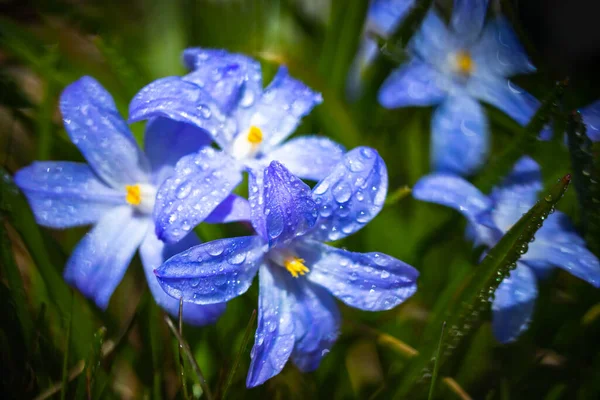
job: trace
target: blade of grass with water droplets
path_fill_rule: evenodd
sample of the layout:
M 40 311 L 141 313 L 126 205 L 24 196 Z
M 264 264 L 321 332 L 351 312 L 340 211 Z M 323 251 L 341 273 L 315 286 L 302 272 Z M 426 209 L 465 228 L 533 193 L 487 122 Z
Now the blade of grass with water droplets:
M 592 142 L 587 135 L 587 131 L 580 112 L 574 111 L 569 116 L 567 122 L 567 129 L 568 145 L 570 154 L 573 173 L 573 182 L 578 198 L 580 213 L 580 218 L 584 233 L 590 248 L 597 256 L 600 256 L 600 214 L 600 158 L 594 162 L 593 147 Z
M 516 267 L 516 263 L 522 255 L 526 253 L 528 244 L 533 240 L 535 234 L 541 227 L 543 222 L 552 211 L 565 192 L 571 180 L 571 175 L 566 175 L 552 188 L 544 198 L 540 200 L 524 215 L 513 226 L 487 254 L 483 261 L 473 271 L 462 291 L 458 294 L 454 303 L 449 306 L 447 319 L 448 331 L 442 343 L 441 351 L 438 363 L 441 369 L 453 355 L 454 351 L 466 336 L 471 333 L 481 320 L 481 314 L 489 309 L 494 293 L 504 278 Z M 419 355 L 411 365 L 405 374 L 396 394 L 396 398 L 402 398 L 413 391 L 424 391 L 427 375 L 423 371 L 431 370 L 431 355 L 435 353 L 436 344 L 430 340 L 423 347 Z
M 253 310 L 252 314 L 248 323 L 244 334 L 240 348 L 237 354 L 234 362 L 230 370 L 224 385 L 222 393 L 221 399 L 225 399 L 229 388 L 231 385 L 235 376 L 237 370 L 241 361 L 242 356 L 246 349 L 250 338 L 256 317 L 258 311 Z
M 538 136 L 545 126 L 550 123 L 554 115 L 558 113 L 559 105 L 568 84 L 568 79 L 557 82 L 554 89 L 544 100 L 539 108 L 525 127 L 520 130 L 510 146 L 505 150 L 496 156 L 491 158 L 487 164 L 487 168 L 484 169 L 475 180 L 474 183 L 482 192 L 488 193 L 499 180 L 506 176 L 515 164 L 523 155 L 530 154 L 535 144 L 538 140 Z

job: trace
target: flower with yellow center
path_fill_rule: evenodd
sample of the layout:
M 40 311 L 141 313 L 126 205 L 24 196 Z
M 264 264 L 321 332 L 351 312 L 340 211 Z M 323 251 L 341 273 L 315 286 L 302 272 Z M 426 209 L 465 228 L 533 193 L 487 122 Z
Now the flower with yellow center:
M 466 76 L 471 75 L 474 70 L 475 65 L 469 51 L 458 51 L 455 57 L 456 68 L 459 73 Z
M 284 266 L 293 277 L 296 278 L 300 275 L 304 275 L 310 271 L 304 264 L 305 260 L 300 258 L 295 257 L 290 259 L 286 259 L 284 262 Z

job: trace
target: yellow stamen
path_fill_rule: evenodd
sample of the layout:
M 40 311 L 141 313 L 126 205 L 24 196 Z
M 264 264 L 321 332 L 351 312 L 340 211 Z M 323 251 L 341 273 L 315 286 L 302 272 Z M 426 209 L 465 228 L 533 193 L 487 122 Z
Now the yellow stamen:
M 284 261 L 284 266 L 290 273 L 296 279 L 299 275 L 303 275 L 309 272 L 309 270 L 304 264 L 304 259 L 298 258 L 292 258 Z
M 262 142 L 263 138 L 262 130 L 258 127 L 253 125 L 249 128 L 249 131 L 247 137 L 248 142 L 249 142 L 254 146 L 258 145 Z
M 141 192 L 140 185 L 136 184 L 137 185 L 126 185 L 126 201 L 130 204 L 136 206 L 140 205 L 142 199 L 141 198 Z
M 474 68 L 474 63 L 472 58 L 469 52 L 465 51 L 459 51 L 456 55 L 456 62 L 457 68 L 460 73 L 465 75 L 469 75 L 473 72 Z

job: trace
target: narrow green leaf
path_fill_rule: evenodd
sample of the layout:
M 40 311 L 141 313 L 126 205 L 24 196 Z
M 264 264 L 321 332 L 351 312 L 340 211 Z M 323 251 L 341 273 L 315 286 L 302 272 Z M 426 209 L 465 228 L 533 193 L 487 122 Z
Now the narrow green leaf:
M 167 314 L 166 316 L 165 314 L 164 319 L 172 333 L 178 341 L 187 357 L 193 369 L 197 376 L 199 382 L 201 386 L 203 392 L 208 400 L 212 400 L 212 395 L 209 387 L 199 366 L 194 357 L 192 352 L 187 343 L 179 333 L 177 329 Z
M 257 313 L 254 309 L 246 328 L 242 341 L 240 348 L 237 354 L 234 362 L 230 370 L 224 385 L 222 393 L 221 399 L 225 399 L 228 391 L 232 383 L 240 363 L 243 355 L 246 349 L 254 327 L 254 323 L 256 318 Z
M 71 303 L 71 312 L 68 317 L 67 330 L 65 341 L 65 347 L 63 356 L 62 375 L 62 381 L 61 400 L 65 400 L 67 392 L 67 383 L 69 379 L 68 369 L 70 348 L 70 339 L 72 330 L 73 320 L 73 311 L 74 297 L 72 294 Z
M 187 385 L 186 381 L 185 368 L 185 364 L 183 354 L 183 347 L 180 342 L 178 348 L 179 352 L 180 374 L 184 400 L 189 398 Z M 179 306 L 178 323 L 179 334 L 182 338 L 183 336 L 183 298 L 180 298 Z
M 576 111 L 569 115 L 567 123 L 567 129 L 568 145 L 570 154 L 573 173 L 573 183 L 578 197 L 580 214 L 582 226 L 590 248 L 596 255 L 600 255 L 600 211 L 600 158 L 596 167 L 592 147 L 592 142 L 587 135 L 586 128 L 580 113 Z
M 529 244 L 534 238 L 535 233 L 541 228 L 543 222 L 554 209 L 555 205 L 562 197 L 571 179 L 571 175 L 566 175 L 554 186 L 544 198 L 540 200 L 524 215 L 513 226 L 488 253 L 478 267 L 474 269 L 463 290 L 458 296 L 456 301 L 449 307 L 447 321 L 449 330 L 443 341 L 439 363 L 441 368 L 449 359 L 465 337 L 469 335 L 478 325 L 481 320 L 481 314 L 489 310 L 494 293 L 504 278 L 516 267 L 516 263 L 522 255 L 526 253 Z M 397 397 L 404 397 L 412 390 L 423 390 L 423 385 L 428 379 L 429 374 L 423 372 L 431 370 L 431 356 L 435 351 L 435 343 L 425 343 L 423 349 L 405 374 L 397 393 Z
M 92 342 L 92 347 L 88 358 L 86 372 L 86 388 L 87 398 L 89 399 L 93 398 L 92 394 L 94 393 L 94 386 L 97 380 L 98 369 L 100 365 L 102 357 L 102 348 L 107 331 L 105 327 L 101 327 L 94 335 Z
M 402 186 L 394 191 L 388 195 L 385 201 L 385 206 L 388 206 L 393 205 L 397 203 L 411 194 L 411 188 L 408 186 Z
M 440 362 L 439 362 L 444 335 L 446 326 L 445 320 L 442 325 L 440 336 L 437 349 L 434 358 L 435 356 L 433 371 L 428 398 L 429 400 L 433 400 L 436 383 L 439 370 Z
M 59 90 L 57 84 L 53 80 L 48 80 L 44 85 L 43 99 L 37 110 L 37 116 L 36 120 L 38 136 L 37 147 L 37 159 L 42 160 L 47 160 L 50 158 L 54 133 L 53 117 L 56 110 L 56 103 Z M 56 53 L 50 52 L 44 61 L 47 70 L 53 70 L 56 63 Z
M 535 144 L 538 140 L 539 133 L 541 132 L 545 125 L 549 123 L 554 115 L 558 113 L 559 105 L 568 84 L 568 79 L 557 82 L 554 89 L 543 102 L 528 124 L 522 129 L 509 147 L 496 156 L 491 158 L 487 164 L 487 168 L 482 171 L 476 179 L 474 183 L 481 191 L 485 193 L 489 192 L 498 181 L 507 175 L 519 158 L 526 154 L 530 154 Z

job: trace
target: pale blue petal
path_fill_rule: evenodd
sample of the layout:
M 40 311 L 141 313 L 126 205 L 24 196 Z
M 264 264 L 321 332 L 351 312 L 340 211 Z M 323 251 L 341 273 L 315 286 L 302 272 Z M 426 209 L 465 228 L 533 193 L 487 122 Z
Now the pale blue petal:
M 332 295 L 323 288 L 312 284 L 305 279 L 293 279 L 289 273 L 286 277 L 291 294 L 294 299 L 292 311 L 294 323 L 295 346 L 292 355 L 292 359 L 295 365 L 303 372 L 309 372 L 317 369 L 322 359 L 330 350 L 339 335 L 340 323 L 340 313 Z
M 222 113 L 210 94 L 195 84 L 178 77 L 167 77 L 152 82 L 135 95 L 129 106 L 129 121 L 133 122 L 150 119 L 156 117 L 163 117 L 184 123 L 188 123 L 204 130 L 223 148 L 227 148 L 237 130 L 236 122 Z
M 325 288 L 342 301 L 350 306 L 364 310 L 373 311 L 388 310 L 396 306 L 414 294 L 417 288 L 416 281 L 419 274 L 417 270 L 402 261 L 381 253 L 355 253 L 339 249 L 311 240 L 297 242 L 294 247 L 299 256 L 305 260 L 305 265 L 311 270 L 307 275 L 308 280 Z
M 337 163 L 341 160 L 345 151 L 342 146 L 328 138 L 316 136 L 302 136 L 289 141 L 276 148 L 265 156 L 268 161 L 276 160 L 280 162 L 293 174 L 303 179 L 320 180 L 326 177 Z
M 291 77 L 288 73 L 287 68 L 282 66 L 276 75 L 254 107 L 254 113 L 250 119 L 247 127 L 254 126 L 258 127 L 263 131 L 264 137 L 261 149 L 267 153 L 294 132 L 302 117 L 308 114 L 314 107 L 322 102 L 321 94 L 315 92 L 300 81 Z
M 416 0 L 373 0 L 369 8 L 368 15 L 368 21 L 369 27 L 383 35 L 389 35 L 395 30 L 411 8 L 412 8 Z
M 455 0 L 450 21 L 450 25 L 458 38 L 460 38 L 461 42 L 467 44 L 472 44 L 480 35 L 482 31 L 488 6 L 488 0 Z
M 449 96 L 435 111 L 432 120 L 431 155 L 432 167 L 435 171 L 448 172 L 464 175 L 470 175 L 477 171 L 485 162 L 490 149 L 488 126 L 487 119 L 480 104 L 472 98 L 464 94 Z
M 71 140 L 79 149 L 91 167 L 101 179 L 111 186 L 118 189 L 128 184 L 143 183 L 148 182 L 149 165 L 144 155 L 139 148 L 125 121 L 119 114 L 111 96 L 97 81 L 90 77 L 84 77 L 66 87 L 61 95 L 60 100 L 60 108 L 63 118 L 65 128 Z
M 567 216 L 559 212 L 555 212 L 546 219 L 542 227 L 535 236 L 535 241 L 530 243 L 528 252 L 523 256 L 522 260 L 530 263 L 535 270 L 542 272 L 555 266 L 561 268 L 575 276 L 590 283 L 596 287 L 600 287 L 600 262 L 596 256 L 587 249 L 585 241 L 575 231 Z
M 341 239 L 359 230 L 377 215 L 382 208 L 386 198 L 388 183 L 387 171 L 384 161 L 374 149 L 366 147 L 358 147 L 348 152 L 328 176 L 316 185 L 313 189 L 313 197 L 317 205 L 320 216 L 315 228 L 308 235 L 316 240 L 323 241 L 332 241 Z
M 251 221 L 253 227 L 257 234 L 267 241 L 266 217 L 264 211 L 264 170 L 260 169 L 248 169 L 248 193 L 249 191 L 248 200 L 250 205 Z
M 55 228 L 63 228 L 94 223 L 104 214 L 116 206 L 126 204 L 125 197 L 125 191 L 118 191 L 108 186 L 98 178 L 88 165 L 82 163 L 68 162 L 37 162 L 16 172 L 14 179 L 16 184 L 24 193 L 28 200 L 37 221 L 40 225 Z
M 179 314 L 179 300 L 172 297 L 165 292 L 160 285 L 156 276 L 153 271 L 162 265 L 165 260 L 174 255 L 189 248 L 201 243 L 193 232 L 189 234 L 179 242 L 173 245 L 167 245 L 156 237 L 153 227 L 151 227 L 140 247 L 140 255 L 144 269 L 148 285 L 156 303 L 173 317 L 177 318 Z M 199 305 L 185 302 L 183 306 L 183 320 L 192 325 L 205 325 L 215 323 L 225 310 L 227 304 L 223 303 L 204 305 Z
M 465 216 L 471 222 L 477 224 L 477 219 L 479 215 L 491 208 L 492 204 L 489 198 L 479 191 L 476 187 L 466 180 L 456 175 L 444 174 L 439 173 L 423 177 L 416 183 L 412 190 L 412 194 L 414 198 L 425 201 L 440 204 L 455 209 Z
M 293 175 L 277 161 L 273 161 L 264 171 L 264 199 L 263 212 L 265 216 L 266 239 L 270 247 L 287 242 L 298 236 L 303 235 L 314 226 L 318 216 L 316 205 L 312 198 L 310 187 Z
M 198 151 L 203 147 L 211 144 L 212 138 L 203 130 L 193 125 L 161 117 L 151 119 L 147 124 L 144 142 L 145 152 L 150 162 L 154 178 L 153 181 L 155 185 L 160 185 L 168 176 L 172 174 L 174 166 L 181 157 Z
M 587 134 L 590 139 L 595 142 L 600 141 L 600 100 L 589 105 L 581 110 L 582 117 L 587 129 Z
M 85 296 L 93 300 L 102 310 L 107 307 L 112 294 L 120 282 L 136 251 L 149 229 L 150 222 L 148 218 L 138 217 L 131 206 L 119 206 L 108 212 L 101 218 L 91 231 L 87 233 L 77 245 L 67 263 L 64 273 L 65 280 L 79 290 Z
M 499 342 L 504 343 L 514 342 L 520 334 L 528 328 L 532 316 L 537 295 L 537 287 L 535 275 L 529 267 L 519 262 L 516 268 L 503 281 L 495 292 L 495 297 L 492 303 L 492 327 L 494 335 Z
M 438 104 L 444 100 L 450 87 L 451 83 L 446 77 L 435 69 L 430 64 L 414 59 L 395 70 L 384 82 L 378 94 L 378 101 L 383 107 L 390 108 L 395 108 L 411 106 L 428 106 Z
M 162 288 L 171 296 L 177 299 L 182 297 L 184 301 L 202 305 L 220 303 L 228 301 L 247 291 L 259 267 L 263 263 L 264 243 L 259 236 L 248 236 L 215 240 L 188 249 L 170 258 L 154 271 Z
M 184 63 L 192 72 L 183 78 L 196 84 L 204 89 L 217 102 L 224 113 L 229 114 L 237 105 L 245 107 L 262 93 L 262 79 L 260 63 L 244 55 L 232 53 L 219 49 L 188 48 L 183 52 Z
M 222 223 L 227 223 L 241 221 L 251 221 L 251 215 L 249 202 L 245 199 L 235 194 L 231 194 L 212 211 L 204 220 L 205 223 L 211 223 L 215 224 Z
M 448 55 L 456 50 L 457 46 L 454 37 L 448 29 L 445 23 L 435 10 L 431 9 L 427 14 L 419 30 L 413 37 L 409 43 L 410 49 L 415 54 L 423 61 L 433 65 L 441 66 L 448 62 Z
M 492 218 L 496 226 L 505 232 L 515 223 L 534 205 L 537 200 L 538 194 L 542 187 L 540 166 L 532 159 L 526 156 L 524 156 L 516 163 L 511 172 L 501 183 L 501 184 L 493 189 L 490 198 L 493 204 Z
M 506 18 L 499 16 L 491 20 L 486 26 L 480 39 L 474 45 L 471 49 L 471 55 L 477 68 L 475 71 L 476 75 L 480 72 L 500 77 L 510 77 L 514 75 L 534 72 L 535 68 L 532 64 L 518 38 Z
M 476 98 L 494 106 L 502 111 L 522 126 L 527 125 L 539 107 L 541 103 L 530 94 L 505 78 L 494 78 L 492 79 L 474 79 L 470 80 L 467 90 Z
M 206 218 L 230 195 L 232 191 L 242 180 L 241 170 L 236 161 L 226 154 L 209 147 L 205 147 L 197 153 L 183 157 L 176 165 L 173 175 L 166 179 L 158 191 L 154 211 L 154 218 L 159 238 L 169 243 L 174 243 L 186 235 L 192 229 Z
M 292 353 L 294 346 L 294 319 L 292 315 L 292 298 L 282 276 L 286 271 L 278 267 L 264 265 L 260 268 L 259 277 L 259 292 L 258 321 L 254 345 L 251 351 L 251 361 L 246 382 L 247 387 L 251 388 L 261 384 L 281 372 Z

